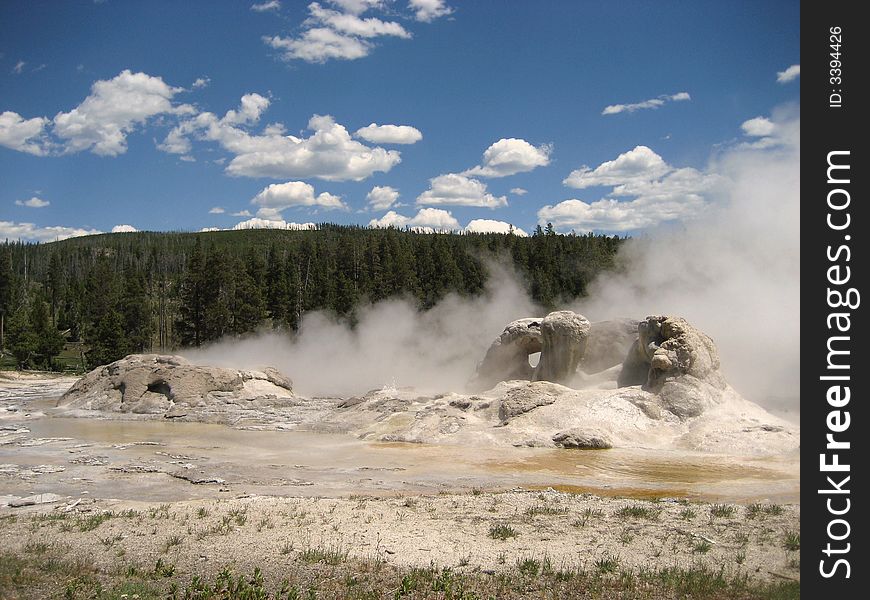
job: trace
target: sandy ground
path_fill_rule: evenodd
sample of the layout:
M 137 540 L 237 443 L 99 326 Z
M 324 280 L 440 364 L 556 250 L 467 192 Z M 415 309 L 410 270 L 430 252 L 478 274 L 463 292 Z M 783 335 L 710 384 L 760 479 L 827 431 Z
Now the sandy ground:
M 622 568 L 708 567 L 764 579 L 799 579 L 799 483 L 796 460 L 730 462 L 718 457 L 645 457 L 641 454 L 516 448 L 485 450 L 411 445 L 375 445 L 332 434 L 239 431 L 216 425 L 168 423 L 124 423 L 51 418 L 52 401 L 74 380 L 3 376 L 0 380 L 0 547 L 17 554 L 45 545 L 65 548 L 70 557 L 80 557 L 103 568 L 152 568 L 159 558 L 187 573 L 213 573 L 224 566 L 278 572 L 307 552 L 380 560 L 401 567 L 452 567 L 459 570 L 506 571 L 527 559 L 546 560 L 557 569 L 592 569 L 603 561 L 615 561 Z M 33 494 L 50 503 L 20 506 Z
M 706 567 L 763 578 L 799 578 L 799 553 L 789 542 L 799 531 L 800 509 L 793 505 L 742 506 L 723 504 L 687 503 L 671 500 L 653 502 L 571 494 L 549 490 L 391 497 L 307 498 L 247 497 L 224 500 L 199 500 L 159 504 L 103 500 L 63 504 L 51 509 L 36 506 L 5 511 L 0 527 L 0 545 L 10 551 L 23 553 L 28 545 L 41 544 L 67 546 L 70 556 L 84 557 L 106 570 L 131 565 L 145 571 L 162 558 L 184 572 L 208 572 L 228 565 L 248 572 L 258 565 L 266 572 L 277 572 L 296 561 L 301 553 L 313 551 L 365 559 L 379 559 L 398 566 L 431 566 L 500 571 L 513 568 L 525 559 L 549 560 L 555 569 L 593 569 L 601 561 L 616 560 L 621 568 Z

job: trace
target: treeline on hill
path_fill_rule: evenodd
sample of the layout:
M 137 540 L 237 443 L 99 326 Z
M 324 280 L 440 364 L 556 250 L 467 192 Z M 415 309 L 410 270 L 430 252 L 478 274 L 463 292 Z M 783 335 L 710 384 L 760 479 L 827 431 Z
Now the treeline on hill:
M 373 229 L 325 224 L 311 231 L 257 230 L 192 233 L 160 233 L 144 232 L 88 236 L 45 244 L 5 243 L 0 246 L 0 349 L 6 367 L 79 370 L 105 364 L 132 352 L 159 351 L 205 344 L 227 336 L 240 336 L 266 328 L 293 333 L 307 311 L 328 310 L 354 324 L 358 306 L 397 296 L 413 298 L 421 310 L 429 309 L 450 292 L 471 296 L 482 292 L 487 278 L 487 259 L 508 260 L 525 278 L 530 296 L 544 307 L 585 294 L 587 285 L 599 271 L 612 267 L 621 238 L 598 235 L 557 235 L 550 226 L 536 229 L 530 238 L 507 234 L 426 234 L 394 229 Z

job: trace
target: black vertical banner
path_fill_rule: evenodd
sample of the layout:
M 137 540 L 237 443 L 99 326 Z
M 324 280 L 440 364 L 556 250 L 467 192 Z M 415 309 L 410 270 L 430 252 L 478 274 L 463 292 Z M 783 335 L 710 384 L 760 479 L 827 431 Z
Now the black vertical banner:
M 866 408 L 870 379 L 865 365 L 867 341 L 866 313 L 870 308 L 864 276 L 868 268 L 865 237 L 870 236 L 870 216 L 866 210 L 868 169 L 865 112 L 869 109 L 866 88 L 868 23 L 857 14 L 861 3 L 829 2 L 803 2 L 801 9 L 801 285 L 802 289 L 801 328 L 801 533 L 801 585 L 805 598 L 866 598 L 870 592 L 870 564 L 866 561 L 870 535 L 864 526 L 868 503 L 868 439 L 870 435 L 870 414 Z

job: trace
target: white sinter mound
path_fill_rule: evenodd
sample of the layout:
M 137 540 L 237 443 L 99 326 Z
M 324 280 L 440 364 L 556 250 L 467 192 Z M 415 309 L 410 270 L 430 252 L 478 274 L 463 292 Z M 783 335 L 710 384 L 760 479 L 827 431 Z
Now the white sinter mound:
M 743 398 L 726 383 L 719 370 L 719 355 L 712 340 L 681 318 L 661 316 L 594 323 L 570 311 L 560 311 L 543 317 L 512 321 L 490 347 L 468 386 L 477 394 L 452 393 L 424 397 L 411 388 L 374 390 L 361 397 L 341 399 L 307 399 L 293 395 L 290 381 L 275 370 L 245 371 L 193 365 L 178 356 L 134 355 L 90 372 L 62 397 L 58 405 L 81 416 L 95 410 L 104 415 L 145 415 L 149 417 L 225 423 L 238 426 L 292 426 L 324 431 L 346 431 L 368 440 L 458 444 L 470 446 L 503 445 L 598 449 L 621 447 L 689 450 L 734 454 L 776 454 L 797 450 L 800 442 L 799 429 Z M 530 354 L 542 353 L 535 368 L 529 362 Z

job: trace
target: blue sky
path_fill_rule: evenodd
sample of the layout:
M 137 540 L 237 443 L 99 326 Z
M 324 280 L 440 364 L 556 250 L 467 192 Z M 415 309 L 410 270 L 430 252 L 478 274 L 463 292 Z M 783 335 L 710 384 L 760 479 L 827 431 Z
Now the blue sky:
M 799 2 L 511 2 L 446 0 L 192 1 L 3 1 L 0 12 L 0 238 L 44 241 L 126 225 L 139 230 L 188 230 L 323 222 L 481 230 L 515 227 L 530 233 L 537 223 L 553 222 L 558 230 L 635 234 L 651 227 L 690 219 L 703 211 L 722 182 L 711 160 L 721 149 L 748 143 L 760 148 L 776 143 L 776 108 L 799 102 Z

